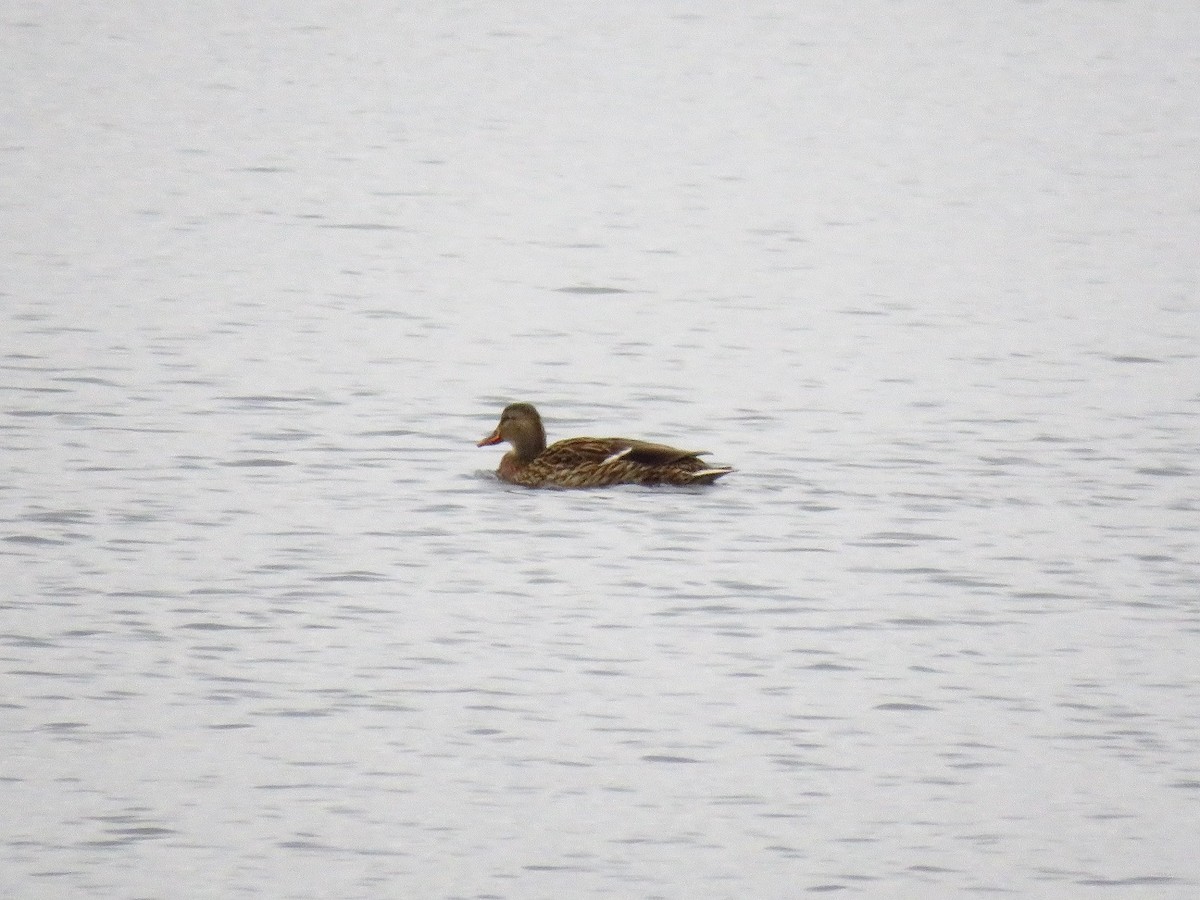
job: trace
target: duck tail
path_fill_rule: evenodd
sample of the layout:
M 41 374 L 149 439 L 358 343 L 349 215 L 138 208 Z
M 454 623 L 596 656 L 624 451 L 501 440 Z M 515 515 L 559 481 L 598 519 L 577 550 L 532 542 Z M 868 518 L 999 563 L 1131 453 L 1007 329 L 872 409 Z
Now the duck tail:
M 725 466 L 702 469 L 689 473 L 692 481 L 696 483 L 706 484 L 710 484 L 722 476 L 730 473 L 735 470 L 731 467 Z

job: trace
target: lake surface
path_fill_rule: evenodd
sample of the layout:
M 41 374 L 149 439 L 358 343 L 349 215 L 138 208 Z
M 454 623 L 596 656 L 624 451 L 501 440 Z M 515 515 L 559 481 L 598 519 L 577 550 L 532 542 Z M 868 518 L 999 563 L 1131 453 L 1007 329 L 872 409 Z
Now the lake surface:
M 0 895 L 18 897 L 784 898 L 824 892 L 867 897 L 1195 897 L 1200 889 L 1200 265 L 1200 7 L 1193 3 L 871 3 L 282 4 L 9 3 L 0 19 L 0 234 L 0 748 Z M 526 491 L 494 479 L 501 448 L 475 448 L 510 400 L 537 402 L 553 437 L 615 433 L 706 449 L 739 471 L 705 490 Z

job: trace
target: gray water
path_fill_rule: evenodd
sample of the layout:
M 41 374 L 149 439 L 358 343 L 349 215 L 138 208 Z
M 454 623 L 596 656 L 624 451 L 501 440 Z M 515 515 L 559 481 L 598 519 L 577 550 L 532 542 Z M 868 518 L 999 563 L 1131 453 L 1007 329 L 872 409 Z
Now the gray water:
M 0 20 L 0 311 L 0 799 L 0 895 L 15 897 L 783 898 L 825 892 L 868 897 L 1195 897 L 1200 889 L 1200 426 L 1200 90 L 1200 6 L 1190 2 L 528 4 L 8 3 Z M 499 448 L 476 449 L 507 401 L 539 403 L 553 437 L 618 433 L 705 449 L 739 470 L 709 490 L 524 491 L 495 481 Z

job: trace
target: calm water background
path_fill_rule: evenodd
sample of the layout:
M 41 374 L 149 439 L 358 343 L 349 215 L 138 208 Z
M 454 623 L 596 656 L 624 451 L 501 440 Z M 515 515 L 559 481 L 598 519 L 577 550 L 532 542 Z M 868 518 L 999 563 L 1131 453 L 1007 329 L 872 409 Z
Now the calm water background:
M 16 897 L 789 897 L 823 890 L 863 896 L 1195 897 L 1200 889 L 1200 427 L 1200 44 L 1200 6 L 1192 3 L 618 3 L 594 4 L 7 3 L 0 18 L 0 311 L 0 798 L 0 895 Z M 494 481 L 498 449 L 473 447 L 510 399 L 539 402 L 553 436 L 620 433 L 707 448 L 740 471 L 709 491 L 525 492 Z

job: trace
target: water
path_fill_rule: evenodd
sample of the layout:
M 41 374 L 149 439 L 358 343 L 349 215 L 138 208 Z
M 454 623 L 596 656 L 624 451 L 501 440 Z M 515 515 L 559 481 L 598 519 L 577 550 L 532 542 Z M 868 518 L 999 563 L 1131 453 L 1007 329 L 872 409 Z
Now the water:
M 1197 276 L 1200 124 L 1194 4 L 1049 3 L 973 7 L 878 2 L 842 5 L 258 5 L 10 4 L 0 27 L 4 79 L 0 383 L 0 678 L 4 698 L 0 894 L 17 897 L 786 897 L 827 891 L 862 896 L 1194 896 L 1200 884 L 1194 832 L 1200 815 Z M 494 480 L 499 448 L 475 449 L 507 401 L 538 402 L 552 435 L 623 434 L 705 448 L 740 470 L 711 489 L 531 493 Z

